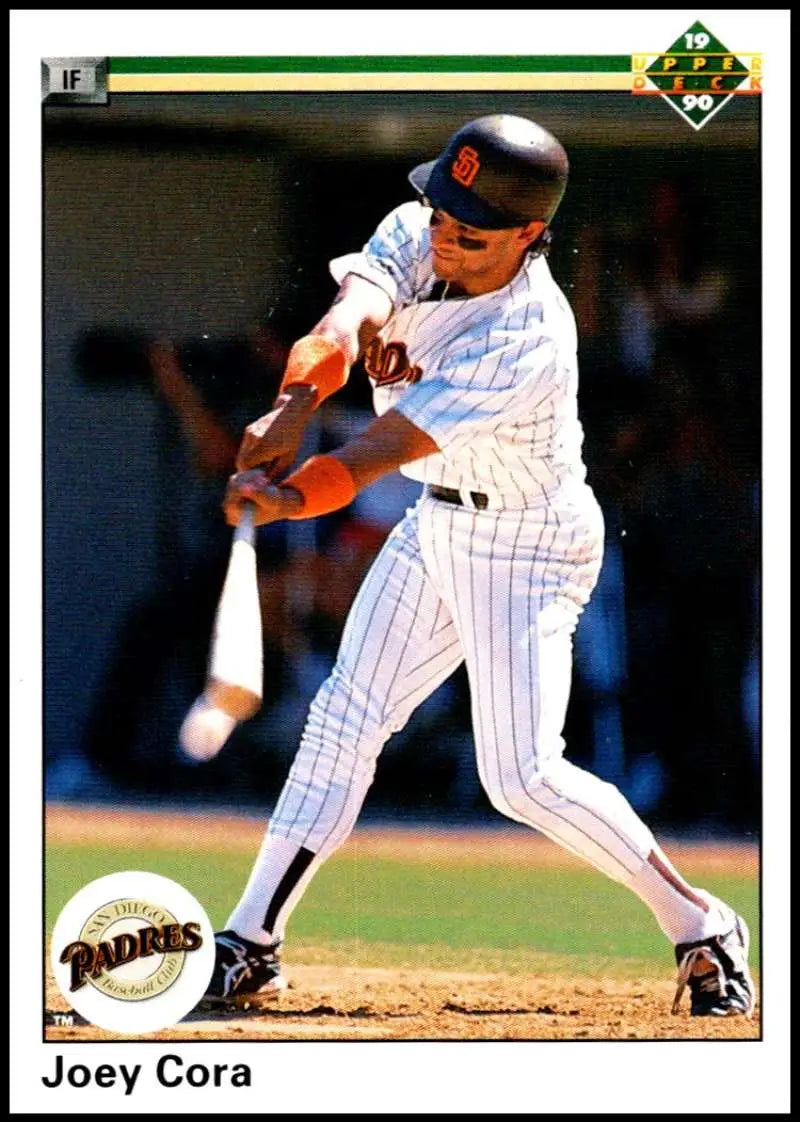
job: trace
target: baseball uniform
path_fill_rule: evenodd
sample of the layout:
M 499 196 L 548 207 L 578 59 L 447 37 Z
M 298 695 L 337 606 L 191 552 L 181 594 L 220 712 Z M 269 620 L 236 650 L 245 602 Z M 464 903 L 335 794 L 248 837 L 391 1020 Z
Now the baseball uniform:
M 438 160 L 416 167 L 408 177 L 423 200 L 403 204 L 387 216 L 362 251 L 331 262 L 336 281 L 354 275 L 383 292 L 392 311 L 363 354 L 378 415 L 393 411 L 381 435 L 403 424 L 426 452 L 398 458 L 406 475 L 422 484 L 422 495 L 391 532 L 353 601 L 334 668 L 313 700 L 297 753 L 242 897 L 220 934 L 208 999 L 278 991 L 283 984 L 279 951 L 287 920 L 318 866 L 347 838 L 358 817 L 385 741 L 462 661 L 468 672 L 478 775 L 492 803 L 504 815 L 540 831 L 639 895 L 674 945 L 679 974 L 675 1005 L 688 984 L 693 1015 L 750 1014 L 756 996 L 747 965 L 747 925 L 725 904 L 684 882 L 618 789 L 564 759 L 563 728 L 570 689 L 573 634 L 598 577 L 603 551 L 603 522 L 581 459 L 576 328 L 569 304 L 552 278 L 543 248 L 566 183 L 569 163 L 560 142 L 533 122 L 503 114 L 476 119 L 455 132 Z M 332 457 L 337 485 L 351 495 L 347 463 Z M 522 258 L 503 255 L 516 236 Z M 268 460 L 276 451 L 268 438 L 258 453 Z M 489 230 L 513 232 L 487 239 L 472 234 Z M 462 280 L 469 292 L 444 282 L 446 275 Z M 360 324 L 377 326 L 359 306 Z M 458 244 L 473 265 L 447 248 Z
M 335 668 L 315 697 L 291 772 L 271 820 L 267 839 L 271 868 L 266 878 L 262 859 L 227 926 L 248 938 L 280 937 L 292 908 L 318 865 L 344 841 L 355 823 L 383 745 L 427 696 L 465 659 L 470 683 L 478 772 L 490 799 L 501 813 L 538 829 L 622 883 L 642 868 L 655 840 L 617 789 L 564 760 L 561 734 L 569 695 L 573 631 L 597 578 L 602 557 L 603 521 L 581 461 L 582 428 L 578 419 L 576 333 L 573 315 L 543 256 L 530 255 L 509 285 L 478 297 L 448 297 L 434 277 L 429 230 L 430 208 L 412 201 L 391 212 L 362 251 L 331 262 L 335 280 L 354 272 L 384 289 L 395 311 L 365 355 L 378 414 L 393 406 L 432 437 L 441 451 L 405 466 L 402 472 L 425 485 L 420 500 L 391 533 L 352 605 Z

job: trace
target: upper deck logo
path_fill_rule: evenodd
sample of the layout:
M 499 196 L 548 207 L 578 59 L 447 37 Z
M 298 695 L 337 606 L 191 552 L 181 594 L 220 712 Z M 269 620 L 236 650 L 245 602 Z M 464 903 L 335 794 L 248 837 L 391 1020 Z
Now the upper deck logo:
M 733 95 L 759 95 L 762 91 L 762 58 L 760 54 L 730 51 L 703 26 L 698 20 L 664 52 L 657 54 L 638 53 L 632 56 L 633 93 L 639 95 L 660 95 L 697 131 L 720 111 Z
M 206 990 L 214 961 L 213 931 L 202 907 L 179 884 L 152 873 L 124 872 L 101 878 L 84 887 L 65 907 L 54 928 L 51 955 L 52 969 L 61 992 L 72 1008 L 94 1024 L 117 1031 L 150 1032 L 176 1023 L 195 1006 Z

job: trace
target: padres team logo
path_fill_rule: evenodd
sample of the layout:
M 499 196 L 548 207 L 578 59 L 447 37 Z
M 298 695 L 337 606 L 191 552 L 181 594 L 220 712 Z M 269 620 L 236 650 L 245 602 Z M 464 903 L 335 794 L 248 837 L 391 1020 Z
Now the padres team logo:
M 481 166 L 478 153 L 472 146 L 462 146 L 457 155 L 451 169 L 452 178 L 465 187 L 471 186 Z
M 72 898 L 60 915 L 53 932 L 51 959 L 55 978 L 68 1004 L 93 1024 L 119 1031 L 146 1032 L 173 1025 L 194 1007 L 205 992 L 214 964 L 213 930 L 201 905 L 180 885 L 154 873 L 122 872 L 93 881 Z
M 410 362 L 406 346 L 403 342 L 391 341 L 386 343 L 377 335 L 371 342 L 364 355 L 364 364 L 366 372 L 376 386 L 385 386 L 404 381 L 413 384 L 419 381 L 422 376 L 422 368 Z

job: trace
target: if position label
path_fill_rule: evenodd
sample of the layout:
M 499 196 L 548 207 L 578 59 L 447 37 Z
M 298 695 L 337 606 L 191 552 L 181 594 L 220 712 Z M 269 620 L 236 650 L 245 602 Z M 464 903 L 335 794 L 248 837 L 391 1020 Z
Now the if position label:
M 108 71 L 107 58 L 52 58 L 42 60 L 42 101 L 48 105 L 108 104 L 108 88 L 107 77 Z

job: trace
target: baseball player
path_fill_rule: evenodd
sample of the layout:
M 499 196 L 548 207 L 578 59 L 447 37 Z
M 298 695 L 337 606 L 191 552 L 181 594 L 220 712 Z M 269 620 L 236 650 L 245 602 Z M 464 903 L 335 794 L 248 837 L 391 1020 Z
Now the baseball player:
M 693 1015 L 751 1014 L 756 996 L 747 963 L 749 937 L 745 923 L 723 902 L 686 883 L 618 789 L 565 760 L 562 733 L 570 688 L 573 633 L 597 579 L 603 551 L 603 517 L 585 477 L 577 402 L 577 341 L 573 313 L 548 268 L 549 227 L 565 191 L 569 163 L 560 142 L 534 122 L 511 115 L 491 115 L 469 122 L 453 134 L 439 158 L 415 168 L 409 178 L 419 197 L 388 214 L 361 252 L 337 259 L 330 266 L 340 289 L 327 315 L 291 349 L 280 392 L 271 411 L 247 427 L 223 504 L 228 522 L 236 525 L 245 500 L 257 504 L 257 523 L 315 517 L 347 505 L 361 489 L 396 468 L 424 485 L 420 498 L 390 534 L 352 604 L 335 666 L 311 704 L 301 742 L 243 894 L 217 939 L 217 959 L 207 997 L 213 1003 L 274 994 L 285 986 L 279 956 L 287 920 L 316 871 L 354 828 L 384 742 L 463 660 L 469 675 L 478 773 L 490 800 L 501 813 L 540 831 L 641 897 L 676 950 L 679 982 L 673 1012 L 688 983 Z M 311 412 L 345 383 L 350 367 L 361 355 L 374 386 L 375 421 L 331 454 L 311 457 L 286 478 Z

